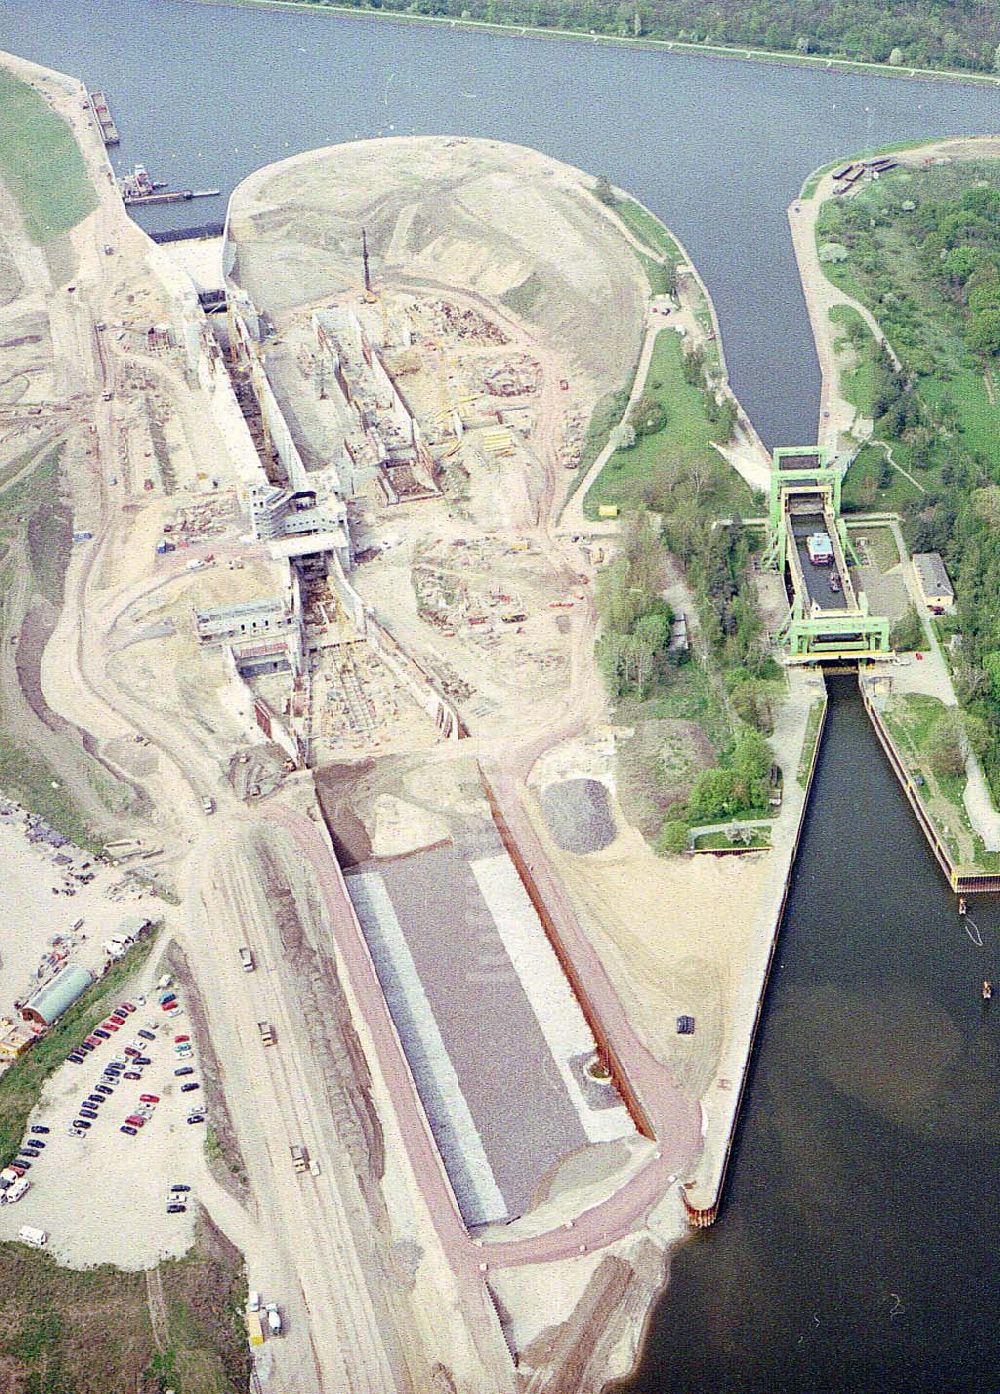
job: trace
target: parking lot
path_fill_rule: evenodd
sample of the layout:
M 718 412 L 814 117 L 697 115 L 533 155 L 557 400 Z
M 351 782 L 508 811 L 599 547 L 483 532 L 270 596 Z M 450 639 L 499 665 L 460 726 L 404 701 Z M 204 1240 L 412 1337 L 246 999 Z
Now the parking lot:
M 24 1224 L 47 1230 L 51 1253 L 73 1267 L 108 1261 L 125 1268 L 147 1267 L 163 1256 L 180 1256 L 193 1239 L 198 1177 L 204 1176 L 205 1121 L 188 1122 L 189 1117 L 205 1119 L 196 1045 L 190 1038 L 190 1025 L 182 1000 L 161 1005 L 155 969 L 149 967 L 138 990 L 121 999 L 134 1009 L 108 1015 L 90 1050 L 81 1050 L 82 1062 L 66 1061 L 49 1080 L 25 1134 L 25 1146 L 33 1142 L 38 1153 L 24 1173 L 33 1184 L 17 1203 L 0 1205 L 0 1238 L 13 1238 Z M 167 1205 L 182 1205 L 184 1209 L 168 1214 Z M 171 1186 L 189 1186 L 191 1190 L 172 1192 Z

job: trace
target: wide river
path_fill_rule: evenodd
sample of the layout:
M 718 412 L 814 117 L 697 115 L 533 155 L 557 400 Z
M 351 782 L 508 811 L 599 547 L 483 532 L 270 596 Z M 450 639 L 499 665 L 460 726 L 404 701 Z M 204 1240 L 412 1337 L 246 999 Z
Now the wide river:
M 978 1000 L 981 978 L 1000 980 L 997 904 L 973 903 L 985 947 L 974 946 L 885 765 L 850 684 L 838 679 L 741 1133 L 720 1223 L 679 1251 L 632 1394 L 963 1394 L 1000 1388 L 995 1199 L 999 1168 L 997 1021 Z M 682 237 L 716 301 L 734 387 L 768 444 L 800 444 L 815 438 L 819 372 L 787 232 L 785 209 L 814 166 L 896 141 L 996 130 L 997 92 L 945 83 L 919 83 L 352 18 L 153 0 L 3 0 L 0 46 L 105 88 L 124 139 L 114 161 L 121 171 L 138 160 L 176 187 L 229 189 L 254 167 L 310 147 L 379 134 L 462 133 L 528 144 L 629 188 Z M 151 229 L 222 218 L 221 199 L 142 212 Z

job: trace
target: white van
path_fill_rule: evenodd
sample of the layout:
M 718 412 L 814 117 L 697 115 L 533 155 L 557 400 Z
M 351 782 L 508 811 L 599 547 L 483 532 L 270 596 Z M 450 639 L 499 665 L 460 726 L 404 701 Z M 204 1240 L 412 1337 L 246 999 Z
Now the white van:
M 25 1175 L 17 1179 L 4 1193 L 4 1199 L 6 1203 L 13 1203 L 21 1199 L 31 1185 L 30 1181 Z
M 36 1248 L 43 1248 L 48 1243 L 48 1233 L 40 1228 L 25 1226 L 18 1231 L 18 1241 Z

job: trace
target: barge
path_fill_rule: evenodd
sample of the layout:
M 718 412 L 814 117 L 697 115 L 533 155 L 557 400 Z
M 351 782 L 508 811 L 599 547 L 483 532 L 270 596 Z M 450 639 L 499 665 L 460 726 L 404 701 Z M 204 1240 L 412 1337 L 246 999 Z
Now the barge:
M 89 101 L 100 130 L 103 141 L 106 146 L 118 144 L 120 140 L 119 133 L 110 112 L 105 95 L 102 91 L 96 91 L 88 94 Z

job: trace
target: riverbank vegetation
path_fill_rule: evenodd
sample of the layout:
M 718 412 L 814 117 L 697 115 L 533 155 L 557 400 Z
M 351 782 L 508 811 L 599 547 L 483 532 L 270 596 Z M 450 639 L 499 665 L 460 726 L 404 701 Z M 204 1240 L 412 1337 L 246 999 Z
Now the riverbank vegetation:
M 192 1249 L 182 1259 L 164 1260 L 152 1272 L 125 1271 L 107 1264 L 81 1271 L 60 1266 L 52 1256 L 15 1243 L 0 1244 L 0 1360 L 4 1389 L 29 1394 L 108 1394 L 119 1391 L 153 1394 L 172 1388 L 179 1394 L 235 1394 L 247 1388 L 252 1364 L 241 1315 L 248 1291 L 242 1256 L 202 1213 Z
M 978 72 L 993 71 L 997 65 L 997 30 L 992 5 L 961 0 L 883 0 L 813 0 L 807 7 L 787 0 L 719 0 L 709 6 L 700 0 L 491 0 L 287 0 L 291 3 L 341 7 L 547 29 L 580 31 L 623 39 L 653 38 L 713 48 L 749 48 L 793 55 L 797 58 L 828 57 L 885 65 L 891 69 L 911 67 Z
M 894 171 L 848 200 L 829 200 L 822 209 L 816 232 L 820 245 L 833 241 L 847 248 L 847 260 L 826 265 L 827 276 L 871 309 L 903 365 L 897 373 L 881 355 L 873 409 L 878 445 L 863 449 L 849 474 L 844 503 L 898 508 L 908 543 L 913 551 L 939 550 L 944 557 L 956 588 L 958 636 L 951 648 L 956 687 L 995 799 L 1000 795 L 1000 491 L 1000 407 L 996 396 L 1000 365 L 1000 161 L 976 161 Z
M 69 127 L 50 107 L 41 94 L 0 67 L 0 179 L 9 188 L 19 206 L 29 236 L 38 245 L 67 232 L 96 207 L 97 200 L 81 154 Z

